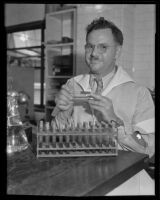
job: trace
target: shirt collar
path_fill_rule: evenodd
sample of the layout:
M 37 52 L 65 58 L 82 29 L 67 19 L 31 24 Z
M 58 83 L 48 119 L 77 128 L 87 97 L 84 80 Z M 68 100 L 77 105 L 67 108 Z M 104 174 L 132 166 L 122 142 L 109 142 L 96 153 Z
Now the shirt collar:
M 83 75 L 79 75 L 75 77 L 74 76 L 74 80 L 82 87 L 84 91 L 91 92 L 91 88 L 89 84 L 89 82 L 90 74 L 81 74 Z
M 135 82 L 127 72 L 120 66 L 118 66 L 118 68 L 113 78 L 110 82 L 106 89 L 102 92 L 102 96 L 103 94 L 104 96 L 109 92 L 115 87 L 127 82 Z
M 106 89 L 102 92 L 102 95 L 106 95 L 111 89 L 121 84 L 128 82 L 134 82 L 134 81 L 126 71 L 120 66 L 118 66 L 118 68 L 113 78 L 110 82 Z M 89 83 L 90 77 L 91 74 L 84 74 L 74 77 L 74 80 L 85 90 L 83 91 L 91 92 L 91 88 Z M 109 74 L 104 77 L 102 79 L 105 85 L 105 77 L 107 77 Z
M 103 88 L 105 88 L 113 77 L 116 71 L 117 67 L 115 67 L 110 73 L 105 76 L 101 78 L 103 83 Z M 91 88 L 93 88 L 94 87 L 95 79 L 97 79 L 96 75 L 92 74 L 90 74 L 90 76 L 89 83 Z

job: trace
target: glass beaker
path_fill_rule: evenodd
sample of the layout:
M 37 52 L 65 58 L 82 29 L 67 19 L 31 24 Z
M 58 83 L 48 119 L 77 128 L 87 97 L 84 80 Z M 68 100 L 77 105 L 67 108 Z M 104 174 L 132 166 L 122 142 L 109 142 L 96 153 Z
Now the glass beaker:
M 27 148 L 29 144 L 28 143 L 27 137 L 25 133 L 25 131 L 23 127 L 24 126 L 8 126 L 7 129 L 7 152 L 8 154 L 21 151 L 26 149 Z

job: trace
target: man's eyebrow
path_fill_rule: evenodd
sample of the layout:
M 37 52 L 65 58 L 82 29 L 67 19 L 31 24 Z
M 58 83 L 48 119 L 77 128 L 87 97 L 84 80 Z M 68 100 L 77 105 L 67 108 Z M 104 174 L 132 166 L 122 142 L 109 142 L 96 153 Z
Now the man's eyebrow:
M 98 43 L 97 45 L 103 45 L 110 46 L 110 44 L 106 43 Z M 89 42 L 85 44 L 89 44 L 94 45 L 96 44 L 93 44 Z
M 109 46 L 111 45 L 107 43 L 99 43 L 97 44 Z

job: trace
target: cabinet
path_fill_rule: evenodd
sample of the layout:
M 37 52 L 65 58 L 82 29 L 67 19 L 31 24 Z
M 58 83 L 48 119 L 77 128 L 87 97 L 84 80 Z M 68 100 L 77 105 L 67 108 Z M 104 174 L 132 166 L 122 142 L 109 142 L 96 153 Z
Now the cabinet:
M 46 84 L 45 95 L 45 104 L 46 102 L 45 108 L 46 120 L 50 120 L 51 116 L 51 112 L 52 112 L 55 105 L 54 98 L 55 100 L 55 96 L 63 84 L 70 78 L 75 75 L 75 65 L 76 59 L 75 61 L 76 49 L 76 7 L 71 9 L 63 10 L 46 14 L 46 19 L 45 42 L 45 80 Z

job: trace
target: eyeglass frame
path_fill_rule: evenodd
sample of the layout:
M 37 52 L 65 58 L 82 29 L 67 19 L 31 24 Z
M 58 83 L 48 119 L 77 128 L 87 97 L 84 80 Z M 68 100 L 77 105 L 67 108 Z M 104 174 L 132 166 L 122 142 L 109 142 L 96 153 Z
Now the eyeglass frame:
M 89 43 L 88 43 L 86 44 L 85 44 L 84 48 L 85 46 L 85 51 L 89 53 L 90 53 L 91 51 L 92 53 L 95 48 L 96 47 L 98 51 L 98 53 L 102 54 L 107 52 L 107 50 L 109 47 L 113 47 L 117 45 L 109 45 L 102 43 L 96 44 L 98 45 L 93 45 Z M 104 50 L 100 50 L 100 46 L 101 46 L 103 45 L 103 47 L 107 48 Z M 90 45 L 90 49 L 88 48 L 87 50 L 87 45 Z

